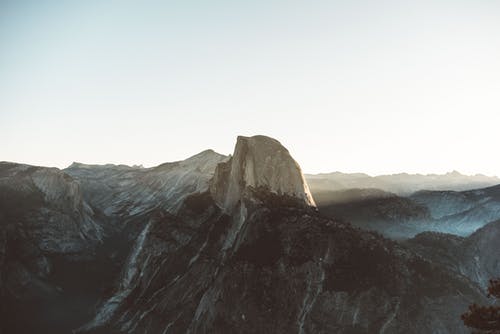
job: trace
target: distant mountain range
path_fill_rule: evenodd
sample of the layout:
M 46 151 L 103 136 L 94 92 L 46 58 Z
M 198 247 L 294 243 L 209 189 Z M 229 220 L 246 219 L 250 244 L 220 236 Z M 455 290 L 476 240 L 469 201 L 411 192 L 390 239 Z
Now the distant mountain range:
M 326 191 L 312 192 L 321 213 L 331 217 L 341 218 L 365 229 L 377 231 L 388 237 L 399 239 L 412 237 L 417 234 L 426 231 L 435 231 L 463 236 L 469 235 L 488 223 L 500 219 L 500 185 L 481 189 L 464 191 L 434 191 L 422 190 L 407 196 L 401 196 L 378 189 L 351 189 L 335 191 Z
M 455 171 L 445 174 L 430 174 L 426 175 L 420 174 L 410 174 L 404 173 L 388 175 L 372 176 L 361 173 L 345 173 L 337 172 L 321 174 L 306 174 L 305 176 L 312 192 L 329 191 L 334 191 L 357 188 L 359 189 L 374 188 L 400 195 L 408 195 L 420 190 L 446 190 L 461 191 L 482 188 L 500 184 L 500 178 L 493 176 L 487 176 L 479 174 L 471 176 L 465 175 Z
M 347 174 L 338 172 L 305 176 L 315 199 L 321 212 L 332 217 L 345 219 L 364 229 L 374 230 L 392 238 L 408 238 L 425 231 L 437 231 L 465 236 L 470 234 L 486 224 L 500 218 L 500 178 L 481 175 L 467 176 L 454 171 L 443 175 L 432 174 L 426 175 L 406 173 L 373 177 L 363 173 Z

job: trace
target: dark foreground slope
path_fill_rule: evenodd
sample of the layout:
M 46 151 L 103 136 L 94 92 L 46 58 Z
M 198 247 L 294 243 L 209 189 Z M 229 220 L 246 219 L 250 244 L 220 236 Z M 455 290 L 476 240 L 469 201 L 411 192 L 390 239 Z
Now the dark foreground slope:
M 99 278 L 106 281 L 111 263 L 104 261 L 93 261 L 102 248 L 104 220 L 83 200 L 79 185 L 72 178 L 55 168 L 46 168 L 10 163 L 0 163 L 0 333 L 66 333 L 76 324 L 86 321 L 89 317 L 91 306 L 101 298 Z
M 239 225 L 239 218 L 223 215 L 207 194 L 190 198 L 183 211 L 183 218 L 165 217 L 148 226 L 130 258 L 121 283 L 114 295 L 104 303 L 95 320 L 82 332 L 95 333 L 349 333 L 465 333 L 459 317 L 471 301 L 481 301 L 483 297 L 471 282 L 461 276 L 434 265 L 395 243 L 371 233 L 364 232 L 333 220 L 320 217 L 314 210 L 296 206 L 294 201 L 263 192 L 244 202 L 248 217 Z M 265 198 L 261 203 L 256 198 Z

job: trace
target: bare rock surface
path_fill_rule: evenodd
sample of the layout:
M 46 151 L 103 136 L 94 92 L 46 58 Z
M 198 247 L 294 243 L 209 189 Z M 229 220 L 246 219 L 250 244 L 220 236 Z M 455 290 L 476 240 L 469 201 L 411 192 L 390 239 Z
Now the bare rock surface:
M 234 153 L 230 160 L 219 165 L 211 186 L 211 192 L 217 204 L 227 212 L 231 212 L 243 197 L 246 190 L 263 188 L 272 193 L 290 196 L 298 199 L 308 206 L 315 206 L 314 200 L 310 192 L 299 165 L 291 156 L 287 149 L 276 140 L 265 136 L 244 137 L 239 135 L 235 148 Z
M 117 215 L 115 216 L 134 215 L 155 208 L 160 208 L 173 213 L 178 210 L 187 195 L 203 192 L 208 189 L 208 184 L 214 173 L 217 165 L 228 158 L 209 149 L 185 160 L 163 164 L 152 168 L 133 167 L 121 165 L 88 165 L 75 162 L 64 171 L 81 183 L 84 195 L 89 203 L 101 210 L 108 216 Z

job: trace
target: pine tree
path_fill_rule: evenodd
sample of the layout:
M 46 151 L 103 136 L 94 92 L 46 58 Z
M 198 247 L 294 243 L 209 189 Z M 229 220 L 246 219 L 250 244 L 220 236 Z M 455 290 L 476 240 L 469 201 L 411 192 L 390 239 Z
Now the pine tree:
M 475 333 L 500 334 L 500 306 L 482 306 L 475 304 L 469 306 L 468 311 L 461 316 L 463 321 L 466 326 L 477 330 Z M 489 281 L 488 296 L 500 300 L 500 279 L 493 279 Z

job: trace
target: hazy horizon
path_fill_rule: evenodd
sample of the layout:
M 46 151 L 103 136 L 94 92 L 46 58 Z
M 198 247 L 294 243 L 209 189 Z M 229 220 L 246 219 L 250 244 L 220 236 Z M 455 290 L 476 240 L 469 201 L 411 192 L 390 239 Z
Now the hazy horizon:
M 365 174 L 372 177 L 403 174 L 414 175 L 421 175 L 425 176 L 436 175 L 440 176 L 454 173 L 458 173 L 464 176 L 484 176 L 493 178 L 497 178 L 500 176 L 480 173 L 467 174 L 455 169 L 455 170 L 446 171 L 442 173 L 417 173 L 419 172 L 412 173 L 405 171 L 401 171 L 392 173 L 378 174 L 372 174 L 362 171 L 344 171 L 332 169 L 332 170 L 316 172 L 301 171 L 306 175 L 326 175 L 335 173 L 352 174 Z M 147 165 L 140 163 L 133 164 L 104 162 L 102 163 L 91 163 L 83 161 L 73 161 L 67 165 L 62 166 L 48 165 L 42 165 L 32 164 L 27 162 L 17 161 L 0 160 L 0 162 L 5 162 L 18 163 L 44 167 L 53 167 L 61 169 L 69 168 L 72 164 L 77 163 L 87 165 L 95 165 L 102 166 L 106 165 L 125 166 L 132 167 L 153 168 L 165 163 L 170 163 L 185 160 L 207 150 L 211 150 L 219 154 L 222 154 L 227 156 L 232 155 L 232 152 L 225 154 L 211 149 L 207 149 L 177 160 L 165 161 L 152 165 Z M 297 162 L 301 165 L 299 161 Z
M 82 2 L 64 1 L 1 1 L 0 9 L 0 160 L 63 168 L 76 161 L 92 164 L 118 164 L 154 166 L 164 162 L 181 160 L 209 148 L 226 155 L 232 152 L 237 135 L 264 134 L 277 139 L 288 149 L 306 174 L 340 171 L 378 175 L 401 173 L 442 174 L 456 170 L 464 174 L 500 175 L 500 157 L 497 153 L 497 129 L 500 122 L 500 38 L 500 2 L 482 1 L 426 1 L 411 3 L 396 1 L 371 2 L 309 1 L 202 2 L 180 1 L 91 1 Z

